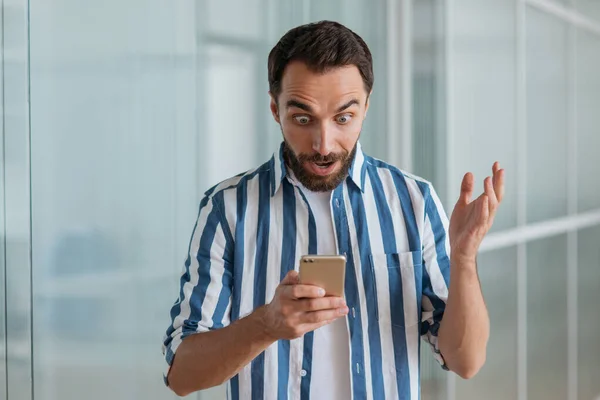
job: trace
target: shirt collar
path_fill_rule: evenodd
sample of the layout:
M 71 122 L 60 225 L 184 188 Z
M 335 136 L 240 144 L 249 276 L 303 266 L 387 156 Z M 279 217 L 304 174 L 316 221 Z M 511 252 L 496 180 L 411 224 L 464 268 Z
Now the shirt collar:
M 272 165 L 271 172 L 271 196 L 275 195 L 281 186 L 283 180 L 289 175 L 284 161 L 283 152 L 284 144 L 282 141 L 278 151 L 275 152 L 271 160 Z M 360 142 L 357 142 L 356 154 L 349 171 L 349 176 L 356 186 L 364 193 L 364 179 L 366 171 L 366 166 L 365 157 Z

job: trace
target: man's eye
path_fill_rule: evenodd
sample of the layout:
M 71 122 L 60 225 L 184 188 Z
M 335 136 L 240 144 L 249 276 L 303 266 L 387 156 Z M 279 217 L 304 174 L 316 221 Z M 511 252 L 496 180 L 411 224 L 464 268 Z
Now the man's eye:
M 310 122 L 310 118 L 307 116 L 295 116 L 294 118 L 298 124 L 305 125 L 309 123 Z
M 352 118 L 353 117 L 349 114 L 345 114 L 337 117 L 337 122 L 340 124 L 345 124 L 349 123 Z

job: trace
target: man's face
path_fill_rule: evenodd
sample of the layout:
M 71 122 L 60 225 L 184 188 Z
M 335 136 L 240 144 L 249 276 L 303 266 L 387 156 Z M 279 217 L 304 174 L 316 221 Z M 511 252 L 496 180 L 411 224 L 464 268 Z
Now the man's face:
M 347 175 L 353 161 L 359 136 L 368 107 L 367 96 L 359 70 L 354 66 L 339 67 L 321 74 L 310 71 L 303 62 L 292 62 L 286 67 L 281 84 L 281 93 L 278 99 L 274 99 L 272 94 L 271 109 L 275 120 L 280 124 L 284 138 L 284 156 L 287 163 L 299 181 L 308 189 L 314 191 L 328 191 L 338 186 Z

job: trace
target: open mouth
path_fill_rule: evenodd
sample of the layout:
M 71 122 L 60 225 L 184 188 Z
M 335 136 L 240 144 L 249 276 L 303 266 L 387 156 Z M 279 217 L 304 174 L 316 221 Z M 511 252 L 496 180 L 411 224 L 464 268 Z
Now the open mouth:
M 328 168 L 329 167 L 335 163 L 333 162 L 315 162 L 314 164 L 319 168 L 324 169 Z
M 314 174 L 321 176 L 325 176 L 331 174 L 335 168 L 337 161 L 331 162 L 310 162 L 306 163 L 309 170 Z

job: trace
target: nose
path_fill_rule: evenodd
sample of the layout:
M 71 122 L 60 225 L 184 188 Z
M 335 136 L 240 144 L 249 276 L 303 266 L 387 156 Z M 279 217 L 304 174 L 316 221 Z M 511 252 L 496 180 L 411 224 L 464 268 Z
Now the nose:
M 316 129 L 313 135 L 313 150 L 324 156 L 326 156 L 333 152 L 334 146 L 333 134 L 328 128 L 326 124 L 322 124 L 318 129 Z

